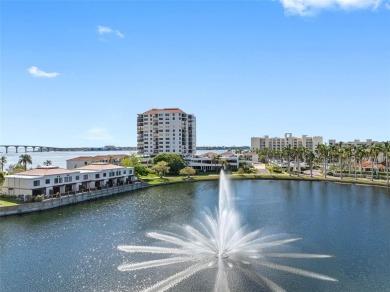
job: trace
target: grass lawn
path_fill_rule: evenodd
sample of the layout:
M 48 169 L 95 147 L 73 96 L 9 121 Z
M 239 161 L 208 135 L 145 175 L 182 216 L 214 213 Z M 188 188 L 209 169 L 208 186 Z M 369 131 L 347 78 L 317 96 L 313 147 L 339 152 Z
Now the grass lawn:
M 290 176 L 284 173 L 280 174 L 279 173 L 269 174 L 244 174 L 240 175 L 236 173 L 234 173 L 229 176 L 232 179 L 258 179 L 291 180 L 321 181 L 329 181 L 343 183 L 352 183 L 374 185 L 381 186 L 385 186 L 387 185 L 386 181 L 380 181 L 376 180 L 372 181 L 368 179 L 358 179 L 357 181 L 353 178 L 344 178 L 342 179 L 334 177 L 329 177 L 325 178 L 321 177 L 311 177 L 308 175 L 303 175 L 299 176 L 295 175 Z M 144 182 L 150 185 L 156 185 L 160 184 L 169 183 L 192 181 L 217 180 L 219 179 L 219 173 L 200 173 L 188 178 L 185 176 L 172 176 L 168 175 L 161 178 L 154 174 L 150 174 L 147 176 L 140 177 Z
M 19 201 L 13 199 L 5 198 L 0 198 L 0 209 L 1 207 L 14 206 L 19 205 Z

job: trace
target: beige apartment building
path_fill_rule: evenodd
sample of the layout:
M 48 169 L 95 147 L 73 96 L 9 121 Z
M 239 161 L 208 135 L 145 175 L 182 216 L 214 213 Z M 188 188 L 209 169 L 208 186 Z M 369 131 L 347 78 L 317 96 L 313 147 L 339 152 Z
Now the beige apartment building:
M 291 145 L 293 147 L 302 147 L 307 148 L 313 151 L 315 150 L 317 145 L 323 143 L 323 136 L 315 136 L 311 137 L 306 135 L 302 135 L 302 137 L 293 137 L 291 133 L 286 133 L 284 137 L 273 137 L 271 138 L 267 135 L 263 137 L 251 137 L 251 149 L 256 150 L 260 149 L 267 148 L 275 150 L 283 150 L 287 145 Z
M 164 108 L 162 109 L 152 109 L 137 115 L 137 150 L 139 154 L 153 156 L 162 153 L 173 153 L 182 155 L 184 156 L 196 154 L 196 117 L 192 114 L 188 114 L 178 108 Z

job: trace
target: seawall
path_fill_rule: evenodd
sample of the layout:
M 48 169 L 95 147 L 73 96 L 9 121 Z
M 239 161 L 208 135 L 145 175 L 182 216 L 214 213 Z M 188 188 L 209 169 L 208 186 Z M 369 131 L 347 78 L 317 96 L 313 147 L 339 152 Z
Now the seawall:
M 95 200 L 101 198 L 128 192 L 139 189 L 147 188 L 149 186 L 141 182 L 137 182 L 132 184 L 101 189 L 100 190 L 88 191 L 80 193 L 73 195 L 69 195 L 63 196 L 56 198 L 47 199 L 41 202 L 21 203 L 20 205 L 4 207 L 0 208 L 0 217 L 11 215 L 15 215 L 46 210 L 68 205 L 75 204 L 86 201 L 91 200 Z

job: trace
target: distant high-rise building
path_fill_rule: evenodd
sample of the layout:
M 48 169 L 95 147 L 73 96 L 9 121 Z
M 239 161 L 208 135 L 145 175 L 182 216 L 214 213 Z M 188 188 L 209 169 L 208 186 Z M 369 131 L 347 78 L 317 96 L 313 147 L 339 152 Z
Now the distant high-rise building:
M 152 109 L 138 115 L 137 120 L 137 149 L 140 154 L 153 156 L 162 153 L 174 153 L 182 155 L 191 155 L 196 153 L 196 117 L 192 114 L 187 114 L 178 108 L 166 108 L 162 109 Z
M 315 150 L 317 145 L 323 143 L 323 136 L 316 136 L 310 137 L 304 134 L 301 138 L 293 137 L 291 133 L 286 133 L 284 138 L 280 137 L 276 137 L 270 138 L 269 136 L 259 137 L 251 137 L 251 149 L 255 150 L 265 148 L 276 150 L 283 150 L 287 145 L 291 145 L 293 147 L 302 147 L 307 148 L 313 151 Z

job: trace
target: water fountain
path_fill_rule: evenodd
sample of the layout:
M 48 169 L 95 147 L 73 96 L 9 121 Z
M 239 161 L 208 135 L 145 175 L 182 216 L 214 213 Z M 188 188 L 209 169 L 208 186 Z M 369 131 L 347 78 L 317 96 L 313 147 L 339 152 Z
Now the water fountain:
M 310 259 L 329 258 L 329 255 L 317 254 L 275 252 L 275 247 L 280 247 L 302 239 L 300 238 L 282 238 L 278 235 L 272 235 L 264 236 L 260 230 L 248 232 L 245 226 L 241 225 L 239 214 L 235 207 L 228 179 L 223 171 L 221 171 L 219 190 L 219 205 L 214 214 L 210 211 L 205 211 L 205 217 L 197 222 L 199 229 L 189 225 L 179 226 L 179 233 L 163 232 L 150 232 L 146 235 L 171 246 L 118 246 L 119 250 L 130 253 L 142 253 L 170 255 L 166 258 L 122 265 L 117 268 L 121 271 L 134 271 L 185 263 L 189 266 L 177 273 L 148 287 L 145 291 L 166 291 L 199 272 L 209 269 L 214 269 L 216 273 L 213 291 L 230 291 L 228 275 L 230 271 L 239 272 L 253 282 L 271 291 L 285 291 L 282 287 L 261 272 L 258 268 L 287 272 L 297 275 L 328 281 L 338 281 L 325 275 L 273 262 L 272 259 L 278 258 L 303 259 Z

